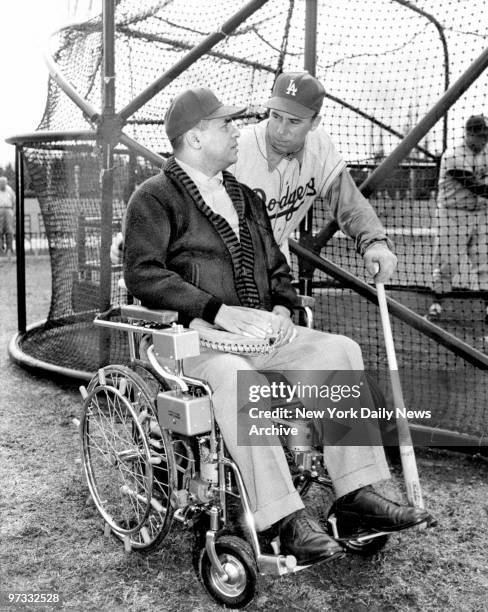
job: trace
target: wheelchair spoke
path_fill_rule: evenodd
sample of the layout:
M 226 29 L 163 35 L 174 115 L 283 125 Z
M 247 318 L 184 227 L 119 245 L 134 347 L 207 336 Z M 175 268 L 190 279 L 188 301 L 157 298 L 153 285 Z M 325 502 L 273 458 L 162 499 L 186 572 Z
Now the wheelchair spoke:
M 133 547 L 147 550 L 156 546 L 166 534 L 172 521 L 173 510 L 170 501 L 173 480 L 176 480 L 172 447 L 167 434 L 160 429 L 156 418 L 154 385 L 150 388 L 140 376 L 125 366 L 107 366 L 93 378 L 89 385 L 82 421 L 83 449 L 83 464 L 91 494 L 98 509 L 115 534 Z

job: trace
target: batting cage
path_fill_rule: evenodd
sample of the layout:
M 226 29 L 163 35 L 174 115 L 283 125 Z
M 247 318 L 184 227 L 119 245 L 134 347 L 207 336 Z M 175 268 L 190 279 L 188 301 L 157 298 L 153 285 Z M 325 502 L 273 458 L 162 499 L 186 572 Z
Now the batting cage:
M 23 175 L 27 171 L 39 202 L 48 238 L 52 276 L 52 302 L 46 321 L 27 328 L 22 280 L 22 223 L 17 230 L 19 277 L 19 332 L 9 347 L 13 358 L 24 364 L 85 379 L 103 363 L 128 359 L 124 338 L 92 326 L 93 315 L 128 299 L 120 287 L 121 266 L 110 264 L 110 242 L 119 228 L 129 196 L 140 182 L 158 171 L 170 151 L 162 119 L 172 97 L 191 86 L 210 86 L 221 100 L 249 108 L 243 122 L 256 122 L 265 116 L 264 104 L 279 73 L 307 69 L 323 82 L 326 92 L 321 121 L 347 162 L 351 174 L 382 220 L 398 256 L 398 268 L 387 291 L 406 406 L 432 411 L 432 419 L 416 419 L 418 440 L 461 446 L 482 445 L 488 432 L 488 412 L 486 303 L 488 299 L 487 174 L 486 150 L 476 154 L 466 143 L 471 132 L 481 139 L 486 129 L 483 113 L 487 105 L 488 9 L 485 0 L 416 0 L 377 0 L 372 4 L 357 0 L 226 0 L 120 0 L 103 3 L 104 15 L 64 28 L 52 37 L 48 60 L 50 79 L 46 110 L 36 133 L 11 138 L 17 149 L 19 219 L 22 215 Z M 315 327 L 348 335 L 360 343 L 368 367 L 386 388 L 388 372 L 375 291 L 353 244 L 332 221 L 333 196 L 317 201 L 291 246 L 294 272 L 302 292 L 315 296 Z M 458 203 L 444 183 L 442 160 L 456 155 L 472 200 Z M 281 211 L 295 204 L 295 193 L 285 193 L 277 205 Z

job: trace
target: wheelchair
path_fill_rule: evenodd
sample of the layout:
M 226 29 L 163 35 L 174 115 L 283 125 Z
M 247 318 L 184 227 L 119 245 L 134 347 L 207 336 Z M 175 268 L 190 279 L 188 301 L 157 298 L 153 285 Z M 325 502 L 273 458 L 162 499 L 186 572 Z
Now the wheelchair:
M 120 307 L 120 321 L 105 315 L 97 316 L 94 324 L 128 334 L 130 363 L 126 365 L 113 364 L 100 368 L 86 387 L 81 387 L 83 406 L 80 427 L 82 442 L 82 465 L 91 496 L 105 523 L 105 535 L 114 534 L 124 544 L 126 551 L 152 552 L 160 547 L 175 520 L 194 532 L 192 557 L 194 568 L 207 593 L 218 603 L 230 608 L 243 608 L 254 599 L 259 574 L 280 576 L 297 572 L 307 566 L 299 566 L 294 556 L 281 554 L 278 535 L 271 530 L 263 534 L 256 532 L 249 501 L 240 471 L 228 453 L 212 412 L 212 390 L 205 381 L 184 375 L 183 360 L 200 353 L 199 333 L 177 324 L 177 312 L 163 310 L 152 310 L 133 304 Z M 295 485 L 303 496 L 314 483 L 332 495 L 332 485 L 323 466 L 321 449 L 312 446 L 309 423 L 296 422 L 300 435 L 284 441 L 284 450 L 290 464 Z M 345 552 L 368 555 L 382 549 L 389 535 L 385 533 L 368 533 L 340 534 L 333 507 L 324 516 L 324 524 L 329 534 L 340 542 Z

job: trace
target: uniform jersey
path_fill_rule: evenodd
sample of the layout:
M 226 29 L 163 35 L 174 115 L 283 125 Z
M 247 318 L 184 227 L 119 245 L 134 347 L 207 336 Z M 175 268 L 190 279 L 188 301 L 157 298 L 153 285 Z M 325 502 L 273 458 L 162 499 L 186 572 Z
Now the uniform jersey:
M 229 168 L 239 181 L 251 187 L 265 202 L 276 241 L 289 260 L 288 239 L 292 231 L 297 228 L 317 197 L 329 199 L 330 213 L 345 233 L 356 241 L 356 250 L 362 255 L 371 244 L 377 241 L 385 241 L 390 245 L 383 227 L 370 203 L 360 193 L 346 169 L 346 164 L 322 126 L 308 132 L 299 160 L 294 155 L 284 157 L 275 168 L 269 168 L 266 147 L 266 132 L 268 120 L 256 124 L 247 126 L 240 131 L 238 162 Z
M 466 188 L 457 180 L 448 175 L 448 170 L 463 170 L 471 173 L 477 182 L 485 184 L 488 179 L 488 152 L 486 147 L 480 153 L 476 154 L 464 143 L 463 143 L 451 149 L 447 149 L 442 158 L 439 175 L 438 194 L 437 202 L 439 208 L 452 208 L 468 210 L 472 211 L 485 209 L 488 204 L 488 199 L 476 195 Z
M 264 201 L 271 221 L 275 238 L 281 247 L 293 231 L 297 228 L 316 198 L 325 196 L 332 183 L 346 167 L 346 163 L 340 155 L 325 130 L 321 126 L 307 134 L 300 162 L 295 156 L 284 157 L 275 168 L 269 170 L 266 151 L 266 132 L 268 120 L 242 128 L 239 140 L 239 157 L 235 165 L 229 168 L 239 181 L 251 187 Z

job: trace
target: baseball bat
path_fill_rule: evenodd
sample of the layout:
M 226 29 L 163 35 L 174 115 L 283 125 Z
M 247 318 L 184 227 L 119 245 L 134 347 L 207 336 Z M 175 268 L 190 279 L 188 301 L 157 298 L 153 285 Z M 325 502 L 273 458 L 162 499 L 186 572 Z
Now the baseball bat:
M 396 422 L 398 434 L 402 468 L 406 490 L 408 503 L 413 506 L 424 508 L 424 505 L 414 450 L 412 442 L 400 380 L 387 303 L 384 284 L 377 282 L 376 286 L 381 319 L 393 393 L 394 405 L 396 412 Z

